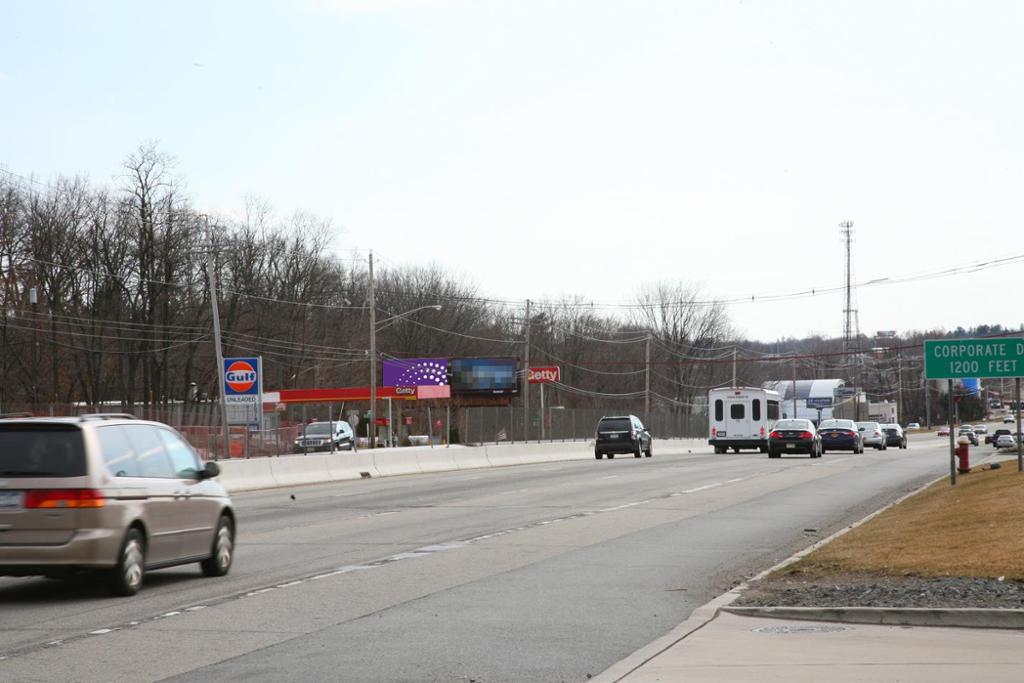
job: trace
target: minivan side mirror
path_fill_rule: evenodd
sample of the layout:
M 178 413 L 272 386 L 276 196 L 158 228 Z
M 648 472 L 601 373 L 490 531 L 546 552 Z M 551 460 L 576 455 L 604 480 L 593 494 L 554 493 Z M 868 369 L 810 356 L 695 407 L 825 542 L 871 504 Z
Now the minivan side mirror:
M 220 474 L 220 467 L 216 462 L 210 461 L 205 463 L 202 469 L 198 473 L 198 479 L 202 480 L 205 479 L 210 479 L 216 477 Z

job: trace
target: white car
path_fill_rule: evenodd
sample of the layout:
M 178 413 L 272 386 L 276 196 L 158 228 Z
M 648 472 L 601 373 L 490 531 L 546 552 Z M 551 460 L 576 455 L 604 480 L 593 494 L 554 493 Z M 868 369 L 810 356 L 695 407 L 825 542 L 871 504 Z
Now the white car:
M 1015 448 L 1017 444 L 1013 436 L 1008 434 L 1003 434 L 998 436 L 994 446 L 997 448 Z
M 916 430 L 920 430 L 921 428 L 919 423 L 915 422 L 912 422 L 907 425 L 906 430 L 909 431 Z
M 864 446 L 871 446 L 879 450 L 886 450 L 887 446 L 886 441 L 886 436 L 882 430 L 880 423 L 873 421 L 856 422 L 858 430 L 861 435 Z
M 987 425 L 983 424 L 979 424 L 974 427 L 974 431 L 978 434 L 987 434 L 988 430 Z
M 1002 420 L 1003 424 L 1011 424 L 1015 422 L 1015 419 L 1014 415 L 1009 415 L 1009 414 L 1004 416 Z

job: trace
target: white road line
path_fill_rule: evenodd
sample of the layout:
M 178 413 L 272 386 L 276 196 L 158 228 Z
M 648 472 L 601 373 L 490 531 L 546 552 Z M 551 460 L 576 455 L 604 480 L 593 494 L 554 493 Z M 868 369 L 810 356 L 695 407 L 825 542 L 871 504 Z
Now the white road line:
M 682 491 L 682 493 L 687 494 L 694 493 L 722 486 L 725 482 L 718 482 Z
M 599 477 L 599 479 L 603 480 L 616 478 L 620 475 L 609 475 L 607 476 Z
M 408 552 L 399 553 L 377 561 L 361 565 L 349 565 L 316 575 L 246 592 L 233 597 L 226 598 L 224 602 L 261 595 L 272 591 L 297 586 L 308 582 L 336 576 L 356 571 L 372 569 L 403 560 L 425 557 L 438 552 L 459 549 L 478 542 L 557 523 L 585 518 L 597 514 L 622 510 L 650 503 L 653 499 L 646 499 L 606 508 L 596 511 L 586 511 L 481 535 L 467 539 L 424 546 Z M 87 632 L 86 635 L 102 635 L 152 622 L 158 620 L 204 609 L 210 605 L 197 605 L 179 610 L 169 612 L 141 621 L 130 621 L 118 626 L 110 627 Z M 660 497 L 669 498 L 715 488 L 728 484 L 746 480 L 752 477 L 740 477 L 665 495 Z M 45 643 L 35 649 L 61 646 L 68 640 L 64 639 Z M 530 489 L 521 489 L 516 491 L 507 491 L 502 494 L 523 493 Z M 10 655 L 0 655 L 0 661 L 10 659 Z M 393 514 L 401 510 L 395 510 L 378 514 Z M 609 475 L 603 479 L 613 478 L 619 475 Z

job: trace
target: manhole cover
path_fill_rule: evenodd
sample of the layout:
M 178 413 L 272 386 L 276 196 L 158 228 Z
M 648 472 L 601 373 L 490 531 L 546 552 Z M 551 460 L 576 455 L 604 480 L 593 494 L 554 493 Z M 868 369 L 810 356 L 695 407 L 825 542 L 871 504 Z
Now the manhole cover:
M 800 625 L 798 626 L 771 626 L 752 629 L 753 632 L 775 634 L 795 634 L 826 633 L 840 632 L 851 629 L 849 627 L 834 625 Z

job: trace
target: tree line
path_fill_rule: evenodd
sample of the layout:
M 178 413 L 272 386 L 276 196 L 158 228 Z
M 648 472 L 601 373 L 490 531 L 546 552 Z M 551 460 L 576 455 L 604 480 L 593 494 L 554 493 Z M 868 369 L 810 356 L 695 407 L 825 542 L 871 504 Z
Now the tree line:
M 151 144 L 126 156 L 117 181 L 100 187 L 81 177 L 61 177 L 47 184 L 0 172 L 0 411 L 73 403 L 93 409 L 113 403 L 123 407 L 201 403 L 216 397 L 210 273 L 216 278 L 225 356 L 262 355 L 267 389 L 367 385 L 369 370 L 369 275 L 364 252 L 354 250 L 341 257 L 333 250 L 338 234 L 329 220 L 300 211 L 281 218 L 263 201 L 248 199 L 237 216 L 209 216 L 192 205 L 170 157 Z M 653 410 L 690 413 L 702 410 L 708 387 L 737 383 L 752 385 L 768 379 L 842 377 L 891 395 L 900 385 L 912 401 L 913 363 L 897 368 L 889 357 L 872 360 L 866 373 L 863 357 L 843 356 L 841 340 L 814 338 L 768 344 L 739 339 L 723 306 L 687 282 L 660 282 L 641 287 L 628 307 L 606 308 L 578 297 L 532 303 L 527 321 L 524 303 L 487 299 L 476 287 L 435 265 L 388 266 L 376 273 L 377 344 L 381 357 L 525 356 L 525 327 L 529 327 L 531 365 L 560 365 L 562 378 L 551 399 L 567 407 L 606 407 L 639 412 L 648 400 Z M 388 318 L 422 307 L 423 311 L 387 322 Z

